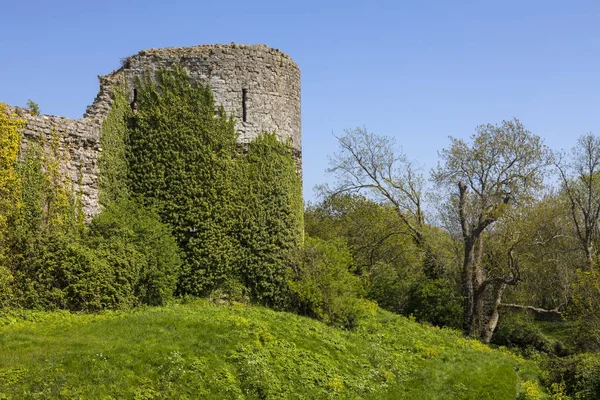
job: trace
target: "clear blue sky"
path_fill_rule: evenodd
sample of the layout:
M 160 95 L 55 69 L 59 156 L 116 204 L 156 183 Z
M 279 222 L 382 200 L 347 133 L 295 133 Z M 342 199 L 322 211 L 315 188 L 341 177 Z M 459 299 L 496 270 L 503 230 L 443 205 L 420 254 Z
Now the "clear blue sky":
M 437 162 L 437 151 L 448 145 L 448 136 L 467 137 L 476 125 L 517 117 L 533 132 L 543 137 L 553 149 L 572 148 L 577 137 L 590 131 L 600 135 L 600 1 L 497 0 L 493 1 L 257 1 L 111 1 L 2 1 L 0 5 L 0 102 L 24 106 L 28 98 L 38 103 L 43 113 L 79 118 L 98 93 L 97 75 L 104 75 L 119 67 L 119 59 L 145 48 L 220 43 L 264 43 L 288 53 L 301 68 L 305 199 L 314 200 L 313 186 L 331 179 L 324 176 L 328 156 L 337 148 L 332 134 L 363 125 L 373 132 L 394 136 L 409 157 L 423 164 L 426 174 Z

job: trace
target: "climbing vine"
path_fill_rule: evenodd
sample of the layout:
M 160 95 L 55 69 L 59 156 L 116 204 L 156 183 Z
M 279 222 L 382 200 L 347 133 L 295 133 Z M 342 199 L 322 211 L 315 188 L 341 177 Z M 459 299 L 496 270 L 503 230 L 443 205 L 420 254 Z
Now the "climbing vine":
M 277 141 L 275 134 L 264 134 L 249 144 L 246 151 L 236 144 L 235 121 L 215 105 L 213 95 L 209 87 L 193 82 L 182 68 L 176 67 L 171 70 L 159 70 L 154 78 L 147 76 L 136 82 L 136 111 L 128 119 L 127 162 L 129 187 L 134 196 L 141 196 L 146 205 L 157 209 L 163 221 L 171 225 L 175 236 L 185 255 L 184 269 L 179 282 L 179 292 L 183 294 L 204 295 L 219 287 L 242 285 L 252 298 L 263 303 L 281 305 L 285 302 L 285 272 L 289 265 L 290 250 L 301 241 L 302 223 L 301 183 L 297 173 L 291 146 Z
M 24 123 L 18 116 L 11 112 L 4 103 L 0 103 L 0 307 L 9 300 L 12 294 L 11 285 L 13 278 L 7 261 L 10 238 L 10 227 L 14 225 L 14 221 L 19 212 L 20 204 L 21 182 L 16 169 L 21 139 L 20 130 Z
M 129 197 L 127 178 L 128 172 L 126 154 L 126 143 L 128 135 L 127 128 L 127 122 L 131 115 L 131 110 L 126 92 L 126 85 L 122 83 L 115 88 L 112 106 L 110 111 L 102 125 L 102 134 L 100 138 L 100 146 L 102 150 L 99 154 L 98 159 L 100 174 L 98 179 L 99 193 L 99 198 L 101 205 L 105 206 L 120 199 Z

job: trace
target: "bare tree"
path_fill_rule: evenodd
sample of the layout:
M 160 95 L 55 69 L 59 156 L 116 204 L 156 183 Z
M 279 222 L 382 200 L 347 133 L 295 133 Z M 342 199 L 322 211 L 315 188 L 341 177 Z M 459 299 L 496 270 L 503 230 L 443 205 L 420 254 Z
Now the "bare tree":
M 424 218 L 422 200 L 423 178 L 404 154 L 395 150 L 395 144 L 392 138 L 371 133 L 364 128 L 357 128 L 353 130 L 345 130 L 345 134 L 337 138 L 339 145 L 339 151 L 330 157 L 330 167 L 327 172 L 335 175 L 337 179 L 333 187 L 322 187 L 328 196 L 344 193 L 356 193 L 367 194 L 378 200 L 391 204 L 402 223 L 417 245 L 422 245 L 424 240 L 423 234 Z
M 585 253 L 586 259 L 586 269 L 591 269 L 595 264 L 597 256 L 595 245 L 600 235 L 600 227 L 598 223 L 600 216 L 600 139 L 590 133 L 579 138 L 576 145 L 572 150 L 570 160 L 565 160 L 564 154 L 559 154 L 555 164 L 560 176 L 562 190 L 568 200 L 570 207 L 570 213 L 577 237 Z
M 505 285 L 513 284 L 518 280 L 517 265 L 514 259 L 510 268 L 513 272 L 503 276 L 486 276 L 483 260 L 484 248 L 483 233 L 497 221 L 504 216 L 507 211 L 531 195 L 534 190 L 542 186 L 544 167 L 548 165 L 551 159 L 549 150 L 544 146 L 541 139 L 524 128 L 520 121 L 516 120 L 504 121 L 499 125 L 482 125 L 477 127 L 469 143 L 451 136 L 451 148 L 442 150 L 440 154 L 442 161 L 432 173 L 433 180 L 439 184 L 447 186 L 456 198 L 454 202 L 463 242 L 463 262 L 462 271 L 463 293 L 465 298 L 464 311 L 464 319 L 465 327 L 471 336 L 486 337 L 485 328 L 489 318 L 485 313 L 485 302 L 487 289 L 494 286 L 504 289 Z

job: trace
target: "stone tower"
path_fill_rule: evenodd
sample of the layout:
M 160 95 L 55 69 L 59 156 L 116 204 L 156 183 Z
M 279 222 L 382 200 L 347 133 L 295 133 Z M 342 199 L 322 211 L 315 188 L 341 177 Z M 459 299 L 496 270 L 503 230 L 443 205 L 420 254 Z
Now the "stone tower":
M 262 132 L 275 132 L 281 140 L 290 140 L 299 160 L 301 155 L 300 70 L 287 54 L 263 45 L 231 45 L 208 45 L 179 48 L 166 48 L 145 50 L 123 60 L 123 66 L 110 74 L 100 78 L 100 91 L 95 101 L 88 109 L 84 117 L 102 119 L 106 116 L 110 108 L 110 101 L 113 87 L 124 77 L 132 89 L 130 100 L 135 102 L 135 77 L 162 68 L 170 68 L 176 65 L 182 66 L 189 74 L 191 79 L 209 85 L 214 94 L 216 105 L 222 105 L 228 114 L 232 114 L 236 121 L 236 128 L 241 143 L 247 143 Z
M 301 170 L 301 149 L 300 70 L 288 55 L 264 45 L 205 45 L 192 47 L 151 49 L 142 51 L 125 59 L 121 68 L 105 76 L 100 77 L 100 90 L 92 105 L 88 107 L 82 119 L 77 120 L 45 115 L 35 116 L 22 109 L 15 108 L 27 120 L 23 135 L 22 149 L 26 149 L 28 141 L 49 139 L 52 131 L 60 136 L 62 149 L 67 155 L 65 170 L 76 186 L 81 184 L 83 208 L 88 219 L 99 213 L 98 192 L 98 155 L 102 123 L 110 111 L 114 88 L 124 78 L 130 89 L 130 102 L 135 103 L 136 92 L 135 77 L 164 68 L 180 65 L 189 73 L 191 79 L 209 85 L 214 94 L 215 104 L 224 107 L 227 113 L 234 116 L 240 144 L 247 143 L 263 132 L 275 132 L 280 140 L 291 141 L 299 170 Z

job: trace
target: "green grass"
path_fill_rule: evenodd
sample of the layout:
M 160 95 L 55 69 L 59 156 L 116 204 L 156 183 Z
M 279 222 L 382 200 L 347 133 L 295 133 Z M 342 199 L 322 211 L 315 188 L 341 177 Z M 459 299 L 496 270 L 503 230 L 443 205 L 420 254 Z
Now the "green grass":
M 464 340 L 458 332 L 425 326 L 405 318 L 381 311 L 362 321 L 355 331 L 350 332 L 329 327 L 314 320 L 259 307 L 243 306 L 217 306 L 202 299 L 185 304 L 173 304 L 165 307 L 143 308 L 128 312 L 109 312 L 92 315 L 77 315 L 64 312 L 46 313 L 28 312 L 18 316 L 0 318 L 0 399 L 24 398 L 143 399 L 243 399 L 326 399 L 335 398 L 368 399 L 515 399 L 523 389 L 536 391 L 536 371 L 533 365 L 505 351 L 492 350 L 476 341 Z

